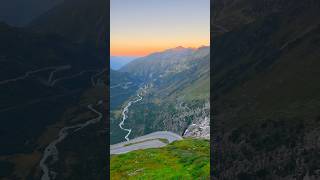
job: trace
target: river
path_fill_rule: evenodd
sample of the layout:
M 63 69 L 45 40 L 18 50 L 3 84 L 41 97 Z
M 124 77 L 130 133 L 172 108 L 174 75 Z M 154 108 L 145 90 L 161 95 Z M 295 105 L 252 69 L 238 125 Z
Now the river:
M 127 135 L 126 133 L 125 138 L 128 142 L 130 140 L 129 138 L 130 132 L 131 134 L 131 129 L 129 129 L 123 128 L 124 123 L 127 118 L 128 118 L 127 114 L 129 110 L 129 108 L 131 105 L 140 101 L 143 99 L 141 95 L 142 91 L 143 93 L 144 88 L 140 88 L 137 93 L 137 98 L 128 102 L 126 106 L 124 108 L 122 112 L 122 120 L 119 124 L 119 126 L 122 130 L 127 131 Z
M 68 131 L 76 132 L 82 129 L 91 124 L 94 124 L 98 122 L 102 119 L 103 115 L 98 110 L 94 109 L 92 104 L 91 104 L 86 107 L 99 116 L 97 117 L 96 117 L 84 123 L 78 124 L 72 126 L 68 126 L 63 128 L 59 131 L 58 138 L 51 142 L 45 149 L 41 160 L 40 161 L 39 165 L 43 173 L 41 180 L 46 180 L 55 179 L 57 173 L 51 170 L 50 170 L 47 164 L 52 164 L 59 160 L 58 153 L 60 152 L 58 151 L 57 144 L 64 140 L 69 134 L 70 132 Z M 100 100 L 97 104 L 99 105 L 103 103 Z M 50 161 L 48 162 L 47 163 L 49 157 Z

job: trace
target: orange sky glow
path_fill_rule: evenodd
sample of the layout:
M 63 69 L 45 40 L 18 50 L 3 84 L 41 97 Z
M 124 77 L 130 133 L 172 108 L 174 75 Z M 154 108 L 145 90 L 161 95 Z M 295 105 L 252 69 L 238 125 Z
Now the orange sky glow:
M 180 46 L 187 47 L 197 48 L 201 46 L 210 46 L 210 0 L 139 0 L 135 1 L 129 0 L 111 0 L 110 25 L 110 52 L 111 56 L 145 56 L 149 54 Z
M 143 43 L 133 43 L 117 41 L 111 42 L 111 45 L 110 52 L 112 56 L 145 56 L 155 52 L 159 52 L 164 50 L 181 46 L 188 48 L 190 47 L 195 48 L 197 48 L 204 45 L 207 46 L 210 44 L 209 40 L 207 39 L 200 40 L 196 41 L 182 42 L 168 42 L 158 43 L 162 41 L 158 41 L 154 39 L 153 39 L 148 43 L 149 42 Z

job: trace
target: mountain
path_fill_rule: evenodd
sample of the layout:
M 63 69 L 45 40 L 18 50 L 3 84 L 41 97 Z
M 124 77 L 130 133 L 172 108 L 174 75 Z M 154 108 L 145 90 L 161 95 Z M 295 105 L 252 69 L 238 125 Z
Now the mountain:
M 28 24 L 28 28 L 36 32 L 54 34 L 58 34 L 63 37 L 67 38 L 77 43 L 87 44 L 89 46 L 97 50 L 97 54 L 101 59 L 101 61 L 105 61 L 107 44 L 106 38 L 107 26 L 107 1 L 103 0 L 64 0 L 64 2 L 46 12 L 46 13 L 38 17 Z
M 119 69 L 133 60 L 137 58 L 138 57 L 134 57 L 122 56 L 123 57 L 115 56 L 110 56 L 110 68 L 114 70 L 119 70 Z
M 319 137 L 319 113 L 316 109 L 320 106 L 319 86 L 315 77 L 319 77 L 319 55 L 320 5 L 318 1 L 291 1 L 287 0 L 279 1 L 259 1 L 241 0 L 227 1 L 217 0 L 213 11 L 214 17 L 211 22 L 213 28 L 214 42 L 211 47 L 214 75 L 212 79 L 212 94 L 215 104 L 213 113 L 215 146 L 213 147 L 214 167 L 214 179 L 319 179 L 319 157 L 319 149 L 314 140 Z
M 106 19 L 99 17 L 104 16 L 103 2 L 98 0 L 89 2 L 68 0 L 41 16 L 41 23 L 23 28 L 12 27 L 4 23 L 0 23 L 0 59 L 1 67 L 0 90 L 1 94 L 0 117 L 2 124 L 0 131 L 1 148 L 0 153 L 0 179 L 41 179 L 45 174 L 45 167 L 49 169 L 48 176 L 52 178 L 53 174 L 58 179 L 105 179 L 107 162 L 102 157 L 106 157 L 106 139 L 108 135 L 105 129 L 108 122 L 101 120 L 107 118 L 105 109 L 109 108 L 106 100 L 107 78 L 105 66 L 106 55 L 105 50 L 106 43 L 104 39 Z M 89 5 L 96 6 L 95 10 L 89 13 L 85 13 Z M 55 24 L 56 32 L 51 29 L 45 29 L 51 24 Z M 100 7 L 102 13 L 98 15 L 92 12 L 97 12 Z M 75 30 L 74 33 L 70 33 L 70 29 Z M 73 11 L 73 17 L 68 13 Z M 78 30 L 72 28 L 77 25 Z
M 62 0 L 31 0 L 27 1 L 15 0 L 2 0 L 0 3 L 0 21 L 2 21 L 8 24 L 13 26 L 17 26 L 21 27 L 26 25 L 34 19 L 47 11 L 53 7 L 64 1 Z
M 97 60 L 97 58 L 93 51 L 88 51 L 86 45 L 72 42 L 68 41 L 67 39 L 55 34 L 45 34 L 45 35 L 32 32 L 25 28 L 18 28 L 12 27 L 4 23 L 0 23 L 0 27 L 1 33 L 0 35 L 2 40 L 1 45 L 1 54 L 4 59 L 21 59 L 17 61 L 20 61 L 24 66 L 35 67 L 39 67 L 51 65 L 55 65 L 68 64 L 82 68 L 82 67 L 91 68 L 99 67 L 100 64 Z M 92 62 L 88 61 L 88 59 L 92 59 Z
M 0 139 L 2 147 L 0 151 L 0 161 L 5 170 L 0 171 L 0 178 L 17 179 L 39 179 L 43 173 L 40 168 L 39 164 L 47 146 L 56 139 L 61 129 L 68 126 L 85 122 L 96 117 L 95 113 L 87 107 L 91 104 L 100 112 L 104 108 L 95 104 L 103 98 L 105 86 L 94 83 L 99 81 L 98 75 L 103 70 L 94 52 L 86 49 L 87 45 L 71 42 L 57 35 L 45 35 L 32 32 L 24 28 L 15 28 L 3 23 L 0 26 L 0 59 L 1 69 L 0 90 L 1 94 L 0 117 L 2 124 L 0 131 Z M 89 164 L 100 162 L 96 158 L 104 152 L 105 147 L 89 146 L 85 149 L 81 148 L 75 149 L 71 147 L 81 146 L 81 143 L 89 143 L 91 137 L 98 142 L 105 144 L 105 134 L 101 133 L 105 122 L 102 121 L 95 126 L 95 133 L 90 133 L 91 129 L 83 129 L 79 134 L 88 133 L 87 138 L 75 138 L 67 144 L 59 143 L 63 147 L 70 147 L 65 149 L 58 147 L 60 158 L 65 159 L 72 158 L 78 161 L 82 161 L 89 156 L 86 152 L 96 152 Z M 59 167 L 65 167 L 64 172 L 68 171 L 69 177 L 78 174 L 79 169 L 86 168 L 79 163 L 63 164 L 63 160 Z M 91 171 L 87 170 L 82 173 L 83 177 L 92 176 Z M 58 176 L 61 177 L 60 170 L 54 169 Z M 98 179 L 106 174 L 97 174 Z
M 131 62 L 120 69 L 120 71 L 129 73 L 145 81 L 154 85 L 157 89 L 156 93 L 160 96 L 170 96 L 182 92 L 181 94 L 192 99 L 191 95 L 196 95 L 197 91 L 201 90 L 197 93 L 204 95 L 204 97 L 209 97 L 210 63 L 210 48 L 205 46 L 196 49 L 179 47 L 151 54 L 145 57 L 139 58 Z
M 111 144 L 123 141 L 126 133 L 118 127 L 121 120 L 121 111 L 130 99 L 134 99 L 139 91 L 143 92 L 143 101 L 131 106 L 128 116 L 131 119 L 125 122 L 125 127 L 131 127 L 132 131 L 129 137 L 132 138 L 147 134 L 155 131 L 168 130 L 182 135 L 188 129 L 186 136 L 197 137 L 202 137 L 209 138 L 209 98 L 210 76 L 210 47 L 202 47 L 194 49 L 190 48 L 176 47 L 178 48 L 169 49 L 162 52 L 153 53 L 145 57 L 136 59 L 121 68 L 117 73 L 124 73 L 138 80 L 140 88 L 132 94 L 116 108 L 111 111 L 111 122 L 110 126 L 111 132 Z M 116 100 L 111 95 L 111 102 Z
M 209 47 L 198 48 L 200 49 L 185 48 L 180 46 L 175 48 L 169 49 L 162 52 L 153 53 L 145 57 L 139 58 L 131 62 L 120 69 L 120 71 L 124 72 L 128 72 L 143 78 L 147 80 L 154 78 L 164 77 L 165 76 L 173 73 L 177 73 L 185 70 L 189 68 L 187 65 L 190 60 L 197 58 L 201 58 L 207 55 L 209 51 Z

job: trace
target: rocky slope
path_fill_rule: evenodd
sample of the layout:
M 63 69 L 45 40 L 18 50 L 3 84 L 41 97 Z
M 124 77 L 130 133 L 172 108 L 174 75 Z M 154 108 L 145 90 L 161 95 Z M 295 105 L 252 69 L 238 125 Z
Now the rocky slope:
M 192 122 L 192 124 L 188 126 L 188 127 L 183 134 L 184 137 L 192 137 L 199 138 L 210 139 L 210 103 L 208 102 L 203 105 L 205 106 L 201 108 L 196 110 L 197 111 L 198 111 L 197 113 L 193 112 L 193 114 L 195 118 Z

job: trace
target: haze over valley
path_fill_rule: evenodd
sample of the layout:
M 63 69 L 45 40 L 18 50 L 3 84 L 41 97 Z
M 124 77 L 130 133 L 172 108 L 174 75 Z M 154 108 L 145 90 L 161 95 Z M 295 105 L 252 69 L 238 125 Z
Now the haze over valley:
M 130 56 L 110 56 L 110 68 L 113 70 L 118 70 L 122 67 L 135 59 L 139 58 L 138 57 Z

